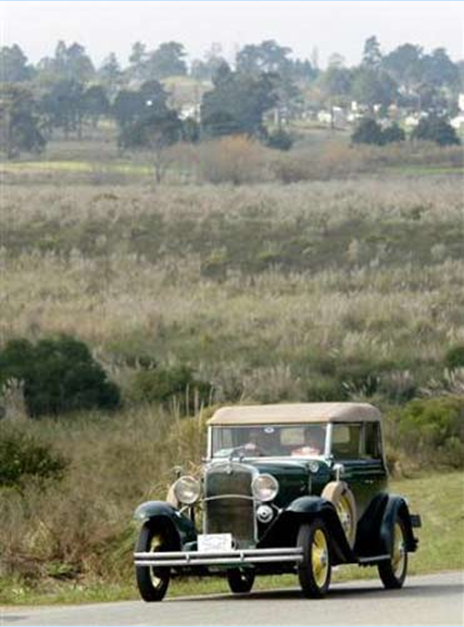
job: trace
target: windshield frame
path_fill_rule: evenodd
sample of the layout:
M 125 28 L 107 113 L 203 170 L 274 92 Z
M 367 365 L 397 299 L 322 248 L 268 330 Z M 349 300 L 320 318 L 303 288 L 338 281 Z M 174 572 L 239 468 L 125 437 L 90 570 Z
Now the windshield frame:
M 330 458 L 330 454 L 332 437 L 332 423 L 323 421 L 316 423 L 309 423 L 305 422 L 288 424 L 277 423 L 267 425 L 274 428 L 290 427 L 306 427 L 311 424 L 326 425 L 326 430 L 324 446 L 324 450 L 320 455 L 302 456 L 277 455 L 259 456 L 245 456 L 242 458 L 250 460 L 283 459 L 289 459 L 293 461 L 308 459 L 313 459 Z M 232 428 L 262 428 L 263 424 L 253 424 L 241 425 L 230 425 L 224 426 L 220 425 L 214 426 L 208 426 L 207 437 L 207 461 L 224 461 L 228 458 L 221 456 L 217 457 L 213 456 L 213 429 Z

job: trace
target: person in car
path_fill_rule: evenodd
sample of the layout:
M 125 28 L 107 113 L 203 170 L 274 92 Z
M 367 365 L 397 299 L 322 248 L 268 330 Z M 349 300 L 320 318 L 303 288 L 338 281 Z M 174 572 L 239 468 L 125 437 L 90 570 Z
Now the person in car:
M 304 445 L 291 451 L 291 456 L 301 456 L 301 457 L 322 455 L 324 453 L 325 441 L 325 427 L 317 425 L 312 425 L 305 430 L 305 441 Z

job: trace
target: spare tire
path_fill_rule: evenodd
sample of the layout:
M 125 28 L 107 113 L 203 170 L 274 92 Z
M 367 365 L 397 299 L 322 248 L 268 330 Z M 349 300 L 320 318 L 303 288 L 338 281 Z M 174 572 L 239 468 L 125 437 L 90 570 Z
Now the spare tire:
M 353 493 L 345 482 L 341 481 L 334 481 L 327 484 L 324 489 L 321 496 L 333 503 L 337 512 L 347 540 L 350 547 L 353 548 L 356 539 L 357 515 L 355 500 Z

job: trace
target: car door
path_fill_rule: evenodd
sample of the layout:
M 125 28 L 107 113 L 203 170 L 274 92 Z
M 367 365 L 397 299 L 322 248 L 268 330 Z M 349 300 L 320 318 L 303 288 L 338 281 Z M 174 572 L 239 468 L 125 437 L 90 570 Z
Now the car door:
M 382 454 L 382 446 L 379 422 L 354 422 L 352 423 L 342 423 L 334 424 L 332 430 L 332 443 L 331 452 L 335 463 L 340 463 L 344 466 L 343 480 L 347 482 L 355 497 L 358 519 L 360 518 L 373 497 L 385 487 L 386 481 L 386 471 Z

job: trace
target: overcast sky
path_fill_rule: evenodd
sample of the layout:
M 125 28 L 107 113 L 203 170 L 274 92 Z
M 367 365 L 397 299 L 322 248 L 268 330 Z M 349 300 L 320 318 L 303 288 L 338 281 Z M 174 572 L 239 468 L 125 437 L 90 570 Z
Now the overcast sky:
M 375 33 L 386 51 L 407 41 L 421 45 L 428 50 L 444 45 L 455 60 L 463 58 L 464 1 L 349 1 L 329 1 L 237 0 L 89 1 L 4 1 L 0 2 L 1 33 L 4 44 L 19 43 L 31 60 L 35 62 L 43 56 L 52 55 L 57 40 L 62 39 L 69 43 L 76 41 L 84 45 L 97 64 L 112 50 L 125 64 L 132 43 L 138 40 L 145 42 L 151 50 L 164 41 L 175 40 L 185 44 L 190 58 L 201 56 L 212 42 L 221 42 L 226 56 L 231 60 L 238 46 L 251 42 L 273 39 L 292 48 L 297 56 L 309 57 L 316 46 L 322 66 L 333 51 L 341 53 L 350 64 L 359 62 L 364 40 Z

